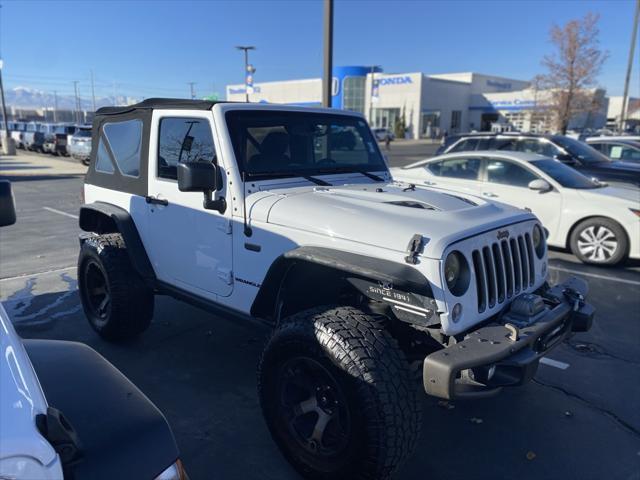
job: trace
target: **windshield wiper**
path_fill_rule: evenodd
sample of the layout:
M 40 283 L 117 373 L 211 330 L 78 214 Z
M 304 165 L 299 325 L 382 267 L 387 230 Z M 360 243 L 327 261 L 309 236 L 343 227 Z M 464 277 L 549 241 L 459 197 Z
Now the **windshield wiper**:
M 259 177 L 259 176 L 271 178 L 284 177 L 284 178 L 299 177 L 303 178 L 308 181 L 320 186 L 330 186 L 333 185 L 321 179 L 312 176 L 306 175 L 301 172 L 282 172 L 266 171 L 264 172 L 247 172 L 249 177 Z
M 319 172 L 324 174 L 343 173 L 359 173 L 377 182 L 385 182 L 385 179 L 379 176 L 369 172 L 368 171 L 355 168 L 343 167 L 342 168 L 338 167 L 339 168 L 325 169 L 320 169 Z
M 301 177 L 317 185 L 322 186 L 332 186 L 332 184 L 321 179 L 314 177 L 306 175 L 301 175 Z

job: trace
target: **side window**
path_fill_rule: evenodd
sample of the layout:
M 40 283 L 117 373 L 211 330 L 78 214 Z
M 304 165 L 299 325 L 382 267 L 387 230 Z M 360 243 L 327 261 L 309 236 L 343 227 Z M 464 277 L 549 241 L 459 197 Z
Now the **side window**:
M 640 150 L 629 146 L 621 146 L 620 160 L 629 160 L 636 161 L 640 160 Z M 615 146 L 611 148 L 613 152 L 613 149 L 617 147 Z
M 463 140 L 454 146 L 449 152 L 470 151 L 475 150 L 478 143 L 478 139 L 474 138 Z
M 214 162 L 215 152 L 210 123 L 207 119 L 203 118 L 173 117 L 161 118 L 159 130 L 158 163 L 158 177 L 163 178 L 177 180 L 177 165 L 180 163 L 197 161 Z
M 129 121 L 106 123 L 103 128 L 104 136 L 108 143 L 115 158 L 114 159 L 120 171 L 125 175 L 135 177 L 139 177 L 141 150 L 142 122 L 139 120 L 127 120 Z
M 430 164 L 428 167 L 433 174 L 437 176 L 462 179 L 471 180 L 477 180 L 480 167 L 481 160 L 477 158 L 454 158 Z
M 487 161 L 487 180 L 488 182 L 520 187 L 527 187 L 530 182 L 538 178 L 537 176 L 527 169 L 508 161 L 495 159 L 491 159 Z
M 513 151 L 517 150 L 517 144 L 515 139 L 496 139 L 492 148 L 496 150 Z
M 97 152 L 96 162 L 95 169 L 100 172 L 110 174 L 114 173 L 114 167 L 106 148 L 102 136 L 99 141 Z
M 607 155 L 607 146 L 606 144 L 598 143 L 589 143 L 588 145 L 600 152 L 606 155 Z

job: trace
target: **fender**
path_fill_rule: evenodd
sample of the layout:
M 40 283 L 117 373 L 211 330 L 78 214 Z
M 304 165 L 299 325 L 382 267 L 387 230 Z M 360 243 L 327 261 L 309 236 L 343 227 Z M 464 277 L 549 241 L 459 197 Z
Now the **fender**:
M 156 281 L 156 276 L 133 219 L 127 211 L 117 206 L 102 202 L 95 202 L 90 204 L 86 204 L 80 207 L 79 226 L 84 231 L 100 234 L 113 233 L 120 233 L 124 240 L 131 263 L 136 271 L 147 284 L 154 285 Z
M 412 323 L 433 324 L 437 318 L 431 285 L 421 272 L 411 266 L 382 259 L 377 259 L 354 253 L 321 247 L 303 246 L 287 252 L 278 257 L 269 269 L 251 308 L 251 315 L 277 319 L 281 291 L 294 267 L 302 264 L 319 266 L 349 283 L 364 295 L 374 300 L 381 301 L 387 300 L 391 306 L 398 305 L 404 314 L 409 314 L 410 318 L 401 318 Z M 421 316 L 421 320 L 411 318 L 417 315 Z

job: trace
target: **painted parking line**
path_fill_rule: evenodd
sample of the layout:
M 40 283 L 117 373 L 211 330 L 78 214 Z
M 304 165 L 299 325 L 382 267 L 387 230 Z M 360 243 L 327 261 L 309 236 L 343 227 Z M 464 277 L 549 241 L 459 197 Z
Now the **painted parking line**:
M 80 218 L 76 215 L 72 214 L 62 211 L 53 208 L 47 207 L 43 207 L 43 209 L 48 211 L 54 213 L 65 216 L 71 218 L 76 219 Z
M 10 277 L 0 278 L 0 282 L 4 282 L 14 280 L 31 277 L 34 277 L 46 274 L 58 273 L 73 270 L 77 268 L 77 266 L 70 266 L 56 269 L 37 272 L 24 274 L 19 275 Z
M 628 284 L 640 286 L 640 281 L 618 278 L 606 275 L 597 274 L 585 272 L 553 266 L 549 266 L 549 270 L 550 269 L 567 273 L 570 273 L 582 276 L 590 277 L 600 279 L 607 280 L 615 282 Z
M 566 370 L 570 365 L 566 363 L 552 359 L 545 357 L 544 357 L 540 359 L 540 363 L 553 367 L 563 370 Z

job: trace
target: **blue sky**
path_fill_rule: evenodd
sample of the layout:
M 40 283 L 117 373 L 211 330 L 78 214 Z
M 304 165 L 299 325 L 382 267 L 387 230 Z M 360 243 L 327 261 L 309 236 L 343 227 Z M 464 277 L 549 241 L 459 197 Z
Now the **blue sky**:
M 318 0 L 208 1 L 1 1 L 2 7 L 0 31 L 1 51 L 5 63 L 4 78 L 7 87 L 24 86 L 66 94 L 73 93 L 72 80 L 79 80 L 81 95 L 89 96 L 89 71 L 94 70 L 97 95 L 164 96 L 189 96 L 188 82 L 194 81 L 198 97 L 216 91 L 224 96 L 224 85 L 243 82 L 242 56 L 233 46 L 240 44 L 256 45 L 258 50 L 252 53 L 251 61 L 257 68 L 255 81 L 318 77 L 322 72 L 322 2 Z M 601 46 L 611 53 L 599 81 L 611 95 L 621 95 L 628 53 L 634 5 L 633 0 L 584 1 L 541 0 L 535 1 L 395 1 L 335 0 L 334 65 L 381 64 L 386 72 L 422 71 L 428 73 L 471 71 L 527 79 L 542 71 L 539 60 L 552 49 L 547 34 L 553 22 L 562 23 L 591 11 L 600 14 Z M 636 57 L 632 95 L 640 95 L 638 61 Z

